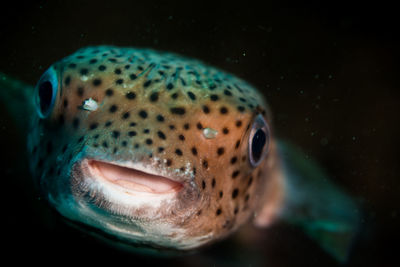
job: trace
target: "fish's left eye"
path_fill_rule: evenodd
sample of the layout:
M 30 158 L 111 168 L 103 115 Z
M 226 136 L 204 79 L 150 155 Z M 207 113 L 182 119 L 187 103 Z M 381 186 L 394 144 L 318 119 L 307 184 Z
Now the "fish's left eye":
M 36 109 L 38 114 L 40 118 L 46 118 L 50 114 L 55 102 L 57 90 L 58 90 L 58 82 L 57 75 L 54 69 L 51 66 L 42 76 L 39 81 L 36 87 L 35 99 L 36 103 Z
M 255 167 L 259 165 L 262 161 L 268 152 L 270 139 L 270 133 L 268 125 L 260 113 L 255 119 L 252 126 L 249 137 L 249 160 L 252 166 Z

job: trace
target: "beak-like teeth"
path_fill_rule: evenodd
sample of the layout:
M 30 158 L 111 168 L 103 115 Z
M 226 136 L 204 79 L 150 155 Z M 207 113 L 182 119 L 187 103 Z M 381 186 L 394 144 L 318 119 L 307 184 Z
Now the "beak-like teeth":
M 93 160 L 88 161 L 88 166 L 91 173 L 98 178 L 102 178 L 112 183 L 120 186 L 127 189 L 139 192 L 144 192 L 156 194 L 165 194 L 170 193 L 177 192 L 181 190 L 183 186 L 181 183 L 177 182 L 163 176 L 156 175 L 135 169 L 101 161 Z

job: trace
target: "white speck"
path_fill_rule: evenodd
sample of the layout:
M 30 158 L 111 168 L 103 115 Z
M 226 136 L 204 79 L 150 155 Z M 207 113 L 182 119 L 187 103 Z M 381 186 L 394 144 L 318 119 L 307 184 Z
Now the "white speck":
M 91 98 L 84 100 L 83 103 L 82 107 L 84 110 L 93 111 L 97 110 L 98 106 L 98 103 L 94 100 Z
M 210 128 L 204 128 L 203 130 L 203 134 L 205 138 L 210 139 L 212 139 L 216 137 L 218 133 L 218 131 L 214 129 Z
M 87 81 L 89 78 L 88 76 L 84 75 L 82 76 L 81 77 L 82 82 L 83 81 Z

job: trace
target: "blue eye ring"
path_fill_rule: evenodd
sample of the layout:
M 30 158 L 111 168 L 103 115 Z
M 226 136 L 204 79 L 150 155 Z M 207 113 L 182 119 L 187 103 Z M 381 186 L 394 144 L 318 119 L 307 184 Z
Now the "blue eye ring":
M 249 148 L 248 146 L 249 160 L 250 164 L 254 167 L 258 166 L 263 160 L 269 151 L 270 139 L 270 131 L 267 123 L 261 114 L 258 114 L 255 118 L 253 123 L 251 129 L 249 136 Z
M 36 86 L 35 100 L 36 106 L 36 110 L 40 118 L 47 118 L 50 114 L 53 108 L 56 98 L 59 85 L 58 84 L 58 79 L 57 74 L 53 67 L 50 67 L 41 77 L 38 82 Z

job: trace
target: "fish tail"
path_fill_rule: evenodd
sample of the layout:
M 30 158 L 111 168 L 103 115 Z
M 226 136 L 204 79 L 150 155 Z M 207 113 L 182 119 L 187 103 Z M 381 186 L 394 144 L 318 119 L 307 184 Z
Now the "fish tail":
M 20 129 L 26 131 L 29 126 L 29 121 L 30 115 L 34 110 L 34 104 L 33 97 L 34 91 L 33 86 L 24 83 L 1 72 L 0 73 L 0 101 L 6 108 L 6 109 L 14 119 L 15 122 Z
M 279 148 L 282 158 L 286 181 L 285 185 L 287 198 L 281 213 L 282 219 L 292 224 L 300 226 L 310 238 L 317 242 L 324 250 L 330 254 L 340 262 L 344 263 L 347 259 L 352 245 L 359 228 L 360 211 L 351 197 L 347 195 L 330 181 L 328 180 L 327 176 L 312 160 L 308 158 L 296 148 L 284 142 L 279 142 Z

